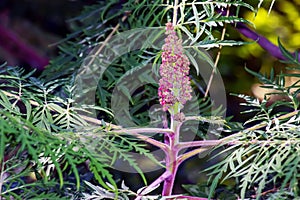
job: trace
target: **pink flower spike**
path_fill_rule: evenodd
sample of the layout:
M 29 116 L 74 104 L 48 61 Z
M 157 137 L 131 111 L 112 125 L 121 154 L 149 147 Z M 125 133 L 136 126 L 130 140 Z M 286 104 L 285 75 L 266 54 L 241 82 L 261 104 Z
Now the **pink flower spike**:
M 159 84 L 158 94 L 160 98 L 160 103 L 162 106 L 164 111 L 171 109 L 176 103 L 180 103 L 180 108 L 182 108 L 186 102 L 192 98 L 191 94 L 192 90 L 190 83 L 190 80 L 188 76 L 189 72 L 189 67 L 190 63 L 186 55 L 183 54 L 182 42 L 177 36 L 172 23 L 168 22 L 166 25 L 166 36 L 165 43 L 162 48 L 162 63 L 160 67 L 160 72 L 161 78 Z

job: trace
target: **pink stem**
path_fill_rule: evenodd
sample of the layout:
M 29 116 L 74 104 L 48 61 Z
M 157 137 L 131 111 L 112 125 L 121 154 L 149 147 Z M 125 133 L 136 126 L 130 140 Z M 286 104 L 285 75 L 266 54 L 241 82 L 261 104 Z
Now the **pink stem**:
M 174 186 L 175 179 L 177 172 L 179 164 L 178 164 L 177 160 L 174 160 L 173 157 L 177 157 L 177 153 L 176 151 L 172 151 L 168 157 L 167 160 L 166 164 L 167 170 L 170 170 L 171 175 L 167 178 L 166 178 L 164 182 L 162 196 L 168 196 L 172 195 L 172 191 Z
M 169 148 L 167 152 L 166 153 L 166 170 L 168 170 L 171 172 L 171 176 L 168 177 L 164 182 L 162 194 L 164 196 L 168 196 L 172 195 L 172 191 L 174 186 L 175 178 L 177 173 L 178 167 L 180 164 L 178 161 L 178 154 L 179 150 L 177 146 L 179 142 L 180 128 L 182 123 L 175 120 L 174 119 L 172 115 L 171 117 L 171 129 L 174 131 L 173 134 L 167 134 L 167 137 L 165 137 L 165 143 L 169 143 Z
M 168 145 L 169 144 L 160 142 L 149 137 L 141 134 L 139 133 L 162 133 L 166 135 L 170 134 L 174 134 L 173 131 L 173 130 L 166 128 L 160 129 L 162 128 L 134 128 L 130 129 L 125 129 L 115 130 L 114 133 L 122 133 L 135 135 L 138 138 L 155 146 L 160 148 L 161 149 L 166 152 L 168 148 Z
M 147 194 L 157 187 L 157 185 L 158 185 L 162 182 L 164 181 L 172 175 L 169 171 L 165 171 L 162 175 L 153 182 L 141 192 L 135 200 L 139 200 L 143 195 Z
M 129 133 L 173 133 L 173 130 L 165 128 L 130 128 L 126 129 L 122 129 L 113 131 L 116 133 L 124 133 L 128 134 Z
M 182 150 L 182 149 L 194 147 L 212 147 L 220 145 L 223 142 L 220 140 L 203 140 L 199 141 L 184 142 L 180 142 L 178 145 L 178 149 Z
M 189 196 L 185 196 L 181 195 L 182 196 L 176 196 L 176 200 L 177 198 L 178 200 L 182 198 L 182 199 L 195 200 L 208 200 L 208 198 L 198 197 Z

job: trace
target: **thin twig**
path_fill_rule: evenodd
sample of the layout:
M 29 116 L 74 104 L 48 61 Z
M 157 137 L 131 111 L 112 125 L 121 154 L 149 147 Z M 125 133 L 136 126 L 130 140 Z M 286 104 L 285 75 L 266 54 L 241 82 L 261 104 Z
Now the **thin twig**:
M 195 141 L 185 142 L 180 142 L 177 146 L 179 150 L 186 149 L 184 148 L 199 147 L 207 147 L 216 146 L 220 144 L 222 142 L 219 140 L 203 140 L 199 141 Z
M 220 118 L 222 117 L 214 116 L 210 116 L 211 118 L 209 119 L 208 117 L 198 116 L 186 116 L 184 120 L 184 122 L 189 121 L 200 121 L 209 123 L 219 125 L 224 125 L 226 121 L 223 119 Z
M 192 157 L 198 154 L 206 151 L 213 148 L 215 146 L 208 146 L 210 147 L 206 147 L 198 148 L 183 154 L 179 156 L 177 160 L 178 160 L 178 165 L 180 164 L 187 159 Z M 221 142 L 217 143 L 220 144 L 220 143 Z
M 231 145 L 253 144 L 265 145 L 267 144 L 269 145 L 273 142 L 269 141 L 261 141 L 257 140 L 245 141 L 241 141 L 234 139 L 240 136 L 241 136 L 247 132 L 257 130 L 262 128 L 268 125 L 267 123 L 261 123 L 248 128 L 244 130 L 231 135 L 219 140 L 209 140 L 199 141 L 185 142 L 181 142 L 178 144 L 178 148 L 181 149 L 192 147 L 200 147 L 179 156 L 179 161 L 182 162 L 187 159 L 195 155 L 213 148 L 224 144 Z M 277 120 L 281 120 L 289 118 L 298 114 L 300 110 L 295 110 L 295 111 L 282 115 L 271 120 L 272 124 L 274 124 Z
M 173 21 L 173 26 L 176 26 L 177 22 L 177 18 L 178 6 L 178 0 L 176 0 L 174 1 L 173 14 L 173 18 L 172 23 Z
M 215 61 L 213 69 L 208 82 L 206 91 L 204 97 L 205 99 L 208 95 L 208 93 L 209 91 L 213 80 L 214 74 L 216 71 L 219 61 L 221 53 L 222 47 L 224 47 L 220 44 L 217 55 Z M 224 40 L 226 32 L 226 29 L 227 23 L 225 23 L 223 28 L 221 36 L 221 40 Z M 227 9 L 226 17 L 228 17 L 230 13 L 230 4 L 229 6 L 228 4 Z
M 156 140 L 144 135 L 139 134 L 142 133 L 161 133 L 166 134 L 164 133 L 169 133 L 173 134 L 173 131 L 170 129 L 152 128 L 137 128 L 135 129 L 123 129 L 115 131 L 112 132 L 117 133 L 119 133 L 130 134 L 148 143 L 160 148 L 161 149 L 165 152 L 167 152 L 169 148 L 170 147 L 166 144 Z
M 88 66 L 92 64 L 96 58 L 107 44 L 108 42 L 119 28 L 120 27 L 120 23 L 118 23 L 113 29 L 112 31 L 107 37 L 102 44 L 97 50 L 95 53 L 95 55 L 91 57 L 91 58 L 87 65 Z M 129 14 L 129 12 L 127 13 L 122 17 L 121 21 L 124 22 L 127 18 Z
M 174 134 L 174 131 L 172 129 L 158 128 L 150 128 L 144 127 L 146 128 L 140 127 L 142 128 L 135 128 L 121 129 L 114 132 L 117 133 L 169 133 Z
M 97 118 L 90 117 L 80 114 L 78 114 L 78 116 L 88 122 L 98 125 L 106 125 L 106 127 L 119 130 L 120 129 L 123 127 L 110 123 L 106 122 L 104 122 L 104 124 L 102 120 L 95 119 Z
M 274 193 L 278 191 L 279 190 L 281 189 L 279 188 L 274 187 L 274 188 L 261 193 L 261 194 L 258 195 L 261 197 L 268 195 L 270 193 Z M 251 198 L 256 199 L 257 199 L 257 195 L 251 195 Z

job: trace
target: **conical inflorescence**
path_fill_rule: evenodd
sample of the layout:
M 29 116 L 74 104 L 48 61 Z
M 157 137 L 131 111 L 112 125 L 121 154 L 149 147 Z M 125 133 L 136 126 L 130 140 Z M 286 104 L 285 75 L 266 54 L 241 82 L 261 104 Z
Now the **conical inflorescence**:
M 158 94 L 160 98 L 160 103 L 164 111 L 168 110 L 172 112 L 178 113 L 183 107 L 186 102 L 192 98 L 191 94 L 192 90 L 189 77 L 188 78 L 189 71 L 189 67 L 190 63 L 186 55 L 183 54 L 182 40 L 178 38 L 173 26 L 170 22 L 166 24 L 166 36 L 165 43 L 162 48 L 162 63 L 160 67 L 160 72 L 161 78 L 159 84 Z M 178 110 L 174 110 L 176 105 Z

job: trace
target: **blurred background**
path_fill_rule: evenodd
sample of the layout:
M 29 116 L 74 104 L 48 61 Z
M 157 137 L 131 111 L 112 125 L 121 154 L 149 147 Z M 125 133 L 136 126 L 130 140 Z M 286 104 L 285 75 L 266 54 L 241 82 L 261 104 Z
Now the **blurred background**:
M 58 52 L 56 44 L 72 31 L 72 23 L 68 20 L 80 14 L 84 6 L 93 4 L 97 2 L 96 0 L 25 0 L 0 0 L 0 59 L 1 63 L 5 62 L 9 65 L 16 65 L 29 68 L 32 67 L 37 68 L 42 70 L 44 66 L 48 64 L 48 61 L 56 56 Z

